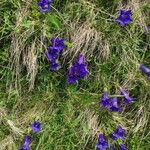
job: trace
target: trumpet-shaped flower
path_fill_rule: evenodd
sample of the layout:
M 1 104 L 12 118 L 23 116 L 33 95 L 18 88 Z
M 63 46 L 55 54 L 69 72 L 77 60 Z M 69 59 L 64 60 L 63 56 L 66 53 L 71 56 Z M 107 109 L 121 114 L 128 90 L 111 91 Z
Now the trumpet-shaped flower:
M 120 10 L 120 15 L 116 18 L 116 22 L 121 23 L 119 24 L 123 27 L 127 24 L 131 23 L 133 21 L 132 17 L 132 13 L 131 10 Z
M 103 107 L 106 108 L 104 107 L 109 107 L 110 105 L 110 101 L 109 97 L 108 92 L 104 92 L 104 93 L 100 99 L 100 100 L 99 104 Z
M 60 50 L 58 47 L 50 46 L 49 46 L 47 51 L 46 54 L 49 61 L 52 62 L 56 60 L 59 56 Z
M 31 125 L 32 132 L 35 133 L 39 132 L 41 129 L 41 123 L 38 121 L 34 121 Z
M 114 112 L 119 112 L 120 111 L 120 107 L 118 105 L 118 99 L 115 97 L 111 99 L 111 105 L 109 109 Z
M 49 12 L 51 8 L 52 0 L 41 0 L 38 2 L 38 6 L 41 12 Z
M 86 65 L 83 60 L 84 60 L 84 56 L 82 55 L 80 55 L 76 62 L 77 63 L 75 63 L 70 67 L 68 69 L 68 75 L 67 79 L 68 83 L 72 84 L 76 83 L 79 79 L 86 77 L 88 74 L 87 66 Z
M 23 145 L 21 147 L 19 150 L 30 150 L 30 147 L 29 146 L 31 142 L 31 136 L 25 136 Z
M 67 47 L 65 45 L 65 40 L 60 38 L 53 38 L 52 37 L 51 42 L 54 47 L 57 47 L 57 49 L 62 50 Z
M 99 150 L 103 150 L 107 148 L 108 148 L 108 143 L 105 139 L 103 134 L 100 134 L 99 137 L 98 142 L 96 146 Z
M 129 96 L 128 92 L 124 89 L 120 89 L 121 93 L 121 94 L 124 98 L 126 105 L 131 103 L 134 102 L 135 99 Z
M 150 69 L 143 64 L 140 65 L 140 70 L 147 75 L 148 75 L 149 80 L 150 78 Z
M 125 138 L 125 131 L 120 125 L 111 135 L 110 133 L 110 137 L 114 140 L 118 140 L 120 138 L 124 140 Z

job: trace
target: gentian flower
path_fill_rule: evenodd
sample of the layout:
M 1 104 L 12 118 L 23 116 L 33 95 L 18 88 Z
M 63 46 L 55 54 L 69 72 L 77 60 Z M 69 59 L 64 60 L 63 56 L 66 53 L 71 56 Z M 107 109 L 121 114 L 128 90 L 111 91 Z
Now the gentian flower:
M 99 136 L 98 142 L 96 146 L 99 150 L 103 150 L 107 148 L 108 148 L 108 144 L 106 140 L 105 141 L 104 136 L 105 135 L 101 134 Z
M 116 22 L 121 23 L 119 24 L 123 27 L 127 24 L 131 23 L 133 21 L 132 17 L 132 13 L 131 10 L 120 10 L 120 15 L 116 18 Z
M 128 150 L 124 144 L 120 144 L 119 146 L 119 150 Z
M 40 131 L 41 129 L 41 123 L 37 121 L 35 121 L 31 124 L 32 132 L 35 133 L 36 133 Z
M 51 41 L 52 45 L 48 47 L 48 49 L 46 53 L 47 57 L 49 61 L 50 66 L 50 70 L 55 71 L 59 69 L 60 67 L 61 66 L 57 63 L 56 62 L 56 61 L 59 57 L 61 51 L 65 48 L 66 48 L 64 39 L 58 38 L 52 38 Z
M 60 38 L 53 38 L 52 37 L 51 42 L 53 46 L 59 48 L 57 49 L 62 50 L 67 47 L 65 45 L 65 40 Z
M 125 137 L 125 131 L 120 125 L 111 135 L 110 133 L 110 137 L 114 140 L 119 140 L 117 139 L 122 138 L 124 141 Z
M 85 59 L 84 55 L 81 54 L 78 59 L 77 62 L 79 64 L 84 64 L 85 63 Z
M 134 102 L 135 99 L 129 96 L 128 92 L 124 89 L 120 89 L 122 97 L 123 95 L 124 97 L 124 99 L 126 104 L 130 104 L 130 103 Z
M 50 63 L 50 70 L 55 71 L 57 71 L 59 69 L 60 65 L 54 61 L 55 62 Z
M 109 107 L 110 105 L 110 101 L 109 97 L 108 92 L 104 92 L 104 93 L 101 98 L 99 103 L 102 107 L 106 108 L 104 107 Z
M 148 68 L 143 64 L 140 65 L 140 69 L 143 73 L 147 74 L 149 79 L 150 79 L 150 69 Z
M 114 112 L 119 112 L 120 111 L 120 107 L 118 105 L 118 100 L 115 96 L 113 99 L 112 97 L 111 104 L 111 105 L 109 109 Z
M 31 140 L 31 136 L 25 136 L 23 145 L 21 147 L 19 150 L 30 150 L 30 147 L 29 147 Z
M 41 12 L 49 12 L 51 8 L 52 0 L 41 0 L 38 2 L 38 6 Z
M 49 46 L 47 51 L 46 54 L 50 62 L 52 62 L 56 60 L 59 56 L 60 50 L 58 47 Z
M 88 74 L 88 72 L 86 64 L 84 62 L 84 56 L 82 55 L 80 55 L 76 62 L 77 63 L 75 63 L 70 67 L 68 69 L 68 75 L 67 79 L 68 83 L 73 84 L 75 83 L 80 79 L 87 76 Z
M 69 74 L 67 79 L 68 83 L 72 84 L 75 83 L 80 79 L 87 76 L 88 74 L 88 72 L 85 64 L 74 64 L 73 66 L 68 69 Z
M 69 74 L 67 78 L 67 82 L 71 84 L 73 84 L 77 82 L 80 78 L 78 76 L 78 66 L 73 66 L 69 68 L 68 67 L 68 72 Z

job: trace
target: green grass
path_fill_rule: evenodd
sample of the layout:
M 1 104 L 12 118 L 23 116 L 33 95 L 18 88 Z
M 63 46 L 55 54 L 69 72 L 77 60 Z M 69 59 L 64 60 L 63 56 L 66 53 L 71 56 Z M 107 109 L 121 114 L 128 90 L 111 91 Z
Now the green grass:
M 150 67 L 149 34 L 144 28 L 149 25 L 149 5 L 147 1 L 139 2 L 135 0 L 129 1 L 125 4 L 123 1 L 113 0 L 111 2 L 103 0 L 62 0 L 64 1 L 55 0 L 53 7 L 50 13 L 43 14 L 37 9 L 36 0 L 29 0 L 25 1 L 19 0 L 3 0 L 0 4 L 0 63 L 0 75 L 1 79 L 0 84 L 0 149 L 5 150 L 17 150 L 21 144 L 24 135 L 29 133 L 29 124 L 35 119 L 39 119 L 42 124 L 42 131 L 34 136 L 31 146 L 31 150 L 94 150 L 99 133 L 104 133 L 109 143 L 114 143 L 117 149 L 118 144 L 108 138 L 108 136 L 118 125 L 122 125 L 127 131 L 125 143 L 129 150 L 148 150 L 150 143 L 149 129 L 150 117 L 149 111 L 150 109 L 150 82 L 145 75 L 139 71 L 139 64 L 142 63 Z M 136 98 L 136 102 L 127 107 L 123 107 L 122 113 L 111 113 L 101 108 L 98 104 L 99 99 L 106 88 L 111 95 L 119 95 L 119 87 L 124 87 L 128 89 L 131 95 Z M 49 44 L 49 39 L 56 36 L 65 38 L 69 47 L 64 51 L 60 60 L 62 67 L 58 72 L 50 72 L 47 60 L 44 53 Z M 87 66 L 90 73 L 87 80 L 83 79 L 75 85 L 69 85 L 66 83 L 67 69 L 80 52 L 85 53 Z M 133 11 L 134 22 L 122 29 L 114 20 L 118 14 L 119 8 L 131 8 Z

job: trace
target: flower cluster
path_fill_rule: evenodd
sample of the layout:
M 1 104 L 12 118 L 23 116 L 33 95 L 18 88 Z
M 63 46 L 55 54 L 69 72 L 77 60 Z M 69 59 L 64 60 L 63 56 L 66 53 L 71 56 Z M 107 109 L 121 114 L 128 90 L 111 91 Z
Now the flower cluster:
M 60 66 L 57 62 L 58 59 L 60 54 L 64 48 L 66 48 L 64 39 L 56 38 L 52 38 L 51 41 L 52 45 L 48 47 L 48 49 L 46 53 L 47 57 L 49 61 L 50 66 L 50 70 L 54 71 L 58 70 Z
M 32 138 L 33 137 L 28 135 L 24 137 L 24 140 L 22 145 L 20 149 L 18 150 L 30 150 L 30 145 Z M 41 128 L 41 123 L 38 121 L 34 121 L 31 125 L 31 127 L 30 125 L 33 134 L 40 132 Z
M 39 10 L 42 12 L 49 12 L 51 10 L 51 6 L 53 1 L 51 0 L 40 0 L 38 3 Z
M 131 10 L 120 10 L 120 15 L 116 18 L 116 22 L 121 23 L 119 24 L 123 27 L 127 24 L 131 23 L 133 21 L 132 17 L 132 13 Z
M 108 110 L 112 111 L 113 112 L 120 112 L 121 110 L 120 106 L 118 104 L 118 99 L 119 98 L 115 97 L 110 98 L 108 92 L 104 92 L 104 93 L 100 99 L 99 103 L 102 107 L 107 109 Z M 123 97 L 126 105 L 131 103 L 134 102 L 135 99 L 129 96 L 128 92 L 124 89 L 120 89 L 120 96 Z
M 100 150 L 104 150 L 109 147 L 110 150 L 115 150 L 114 146 L 112 145 L 109 146 L 107 141 L 105 139 L 103 134 L 100 134 L 98 140 L 98 144 L 97 142 L 96 147 Z M 111 139 L 112 138 L 114 140 L 118 140 L 120 137 L 123 141 L 125 138 L 125 130 L 120 126 L 118 126 L 118 127 L 114 132 L 109 135 Z M 119 144 L 119 149 L 122 150 L 127 150 L 126 146 L 123 144 Z
M 110 138 L 112 138 L 114 140 L 118 140 L 120 138 L 123 140 L 125 140 L 125 130 L 120 126 L 118 126 L 118 127 L 114 132 L 110 134 Z M 119 150 L 127 150 L 126 146 L 123 144 L 119 144 Z M 113 147 L 115 146 L 110 146 Z M 113 149 L 112 148 L 112 150 L 113 150 Z
M 87 65 L 86 67 L 84 55 L 80 54 L 77 60 L 72 66 L 68 68 L 68 75 L 67 79 L 68 83 L 72 84 L 76 83 L 79 79 L 86 77 L 88 74 Z

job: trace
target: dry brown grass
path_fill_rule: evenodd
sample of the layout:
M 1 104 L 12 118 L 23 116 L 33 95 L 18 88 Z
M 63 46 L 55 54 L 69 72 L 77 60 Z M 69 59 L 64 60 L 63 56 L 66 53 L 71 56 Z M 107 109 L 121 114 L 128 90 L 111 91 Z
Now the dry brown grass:
M 71 41 L 73 41 L 74 45 L 72 48 L 67 51 L 70 55 L 73 55 L 73 59 L 78 53 L 82 53 L 88 55 L 92 55 L 94 50 L 95 50 L 97 46 L 99 41 L 100 41 L 98 33 L 94 28 L 89 25 L 90 24 L 86 22 L 84 23 L 79 27 L 76 30 L 71 36 Z
M 88 58 L 94 55 L 94 52 L 96 52 L 96 57 L 99 59 L 108 59 L 110 52 L 109 47 L 109 43 L 106 39 L 104 40 L 102 36 L 102 32 L 97 30 L 94 26 L 94 22 L 96 21 L 96 16 L 97 18 L 98 12 L 96 6 L 90 1 L 83 0 L 78 3 L 79 7 L 83 5 L 85 10 L 83 10 L 83 12 L 86 11 L 89 13 L 88 17 L 85 17 L 84 19 L 84 23 L 82 20 L 81 22 L 82 18 L 81 14 L 77 14 L 74 18 L 74 20 L 70 22 L 68 19 L 68 26 L 71 27 L 71 32 L 69 33 L 70 39 L 70 40 L 73 44 L 73 47 L 69 48 L 64 52 L 63 56 L 66 57 L 68 56 L 72 58 L 70 61 L 71 61 L 80 53 L 81 53 L 85 54 L 87 58 Z M 73 6 L 73 4 L 67 7 L 71 9 Z
M 38 64 L 37 60 L 39 52 L 38 49 L 42 49 L 43 45 L 43 39 L 44 41 L 42 30 L 40 39 L 36 38 L 36 37 L 32 39 L 32 42 L 30 39 L 32 35 L 36 32 L 34 28 L 34 27 L 36 23 L 34 22 L 32 22 L 32 24 L 31 28 L 23 29 L 21 23 L 22 25 L 23 20 L 27 18 L 28 15 L 29 17 L 29 8 L 31 4 L 31 2 L 29 1 L 27 1 L 25 6 L 17 11 L 19 12 L 17 13 L 16 14 L 16 25 L 14 33 L 13 32 L 11 36 L 12 38 L 10 50 L 10 57 L 8 67 L 12 68 L 11 69 L 12 75 L 12 83 L 9 83 L 7 84 L 12 86 L 10 87 L 16 87 L 14 88 L 20 91 L 21 91 L 21 87 L 20 83 L 21 79 L 21 73 L 24 68 L 26 68 L 27 72 L 27 76 L 29 87 L 29 91 L 33 89 L 34 88 L 34 84 L 37 73 L 38 68 Z M 28 40 L 30 40 L 30 44 L 29 42 L 27 43 Z
M 0 150 L 13 150 L 17 149 L 16 145 L 15 145 L 13 137 L 10 135 L 6 137 L 6 138 L 1 141 L 0 142 Z
M 87 110 L 83 113 L 85 113 L 85 117 L 87 122 L 88 128 L 90 131 L 91 135 L 93 138 L 97 136 L 99 133 L 101 129 L 100 128 L 98 120 L 98 115 L 97 115 L 93 112 L 89 111 L 91 110 Z
M 37 41 L 35 39 L 34 43 L 33 41 L 30 48 L 29 46 L 23 54 L 23 62 L 24 66 L 26 66 L 27 70 L 27 74 L 28 72 L 27 76 L 29 79 L 29 91 L 33 89 L 34 87 L 35 80 L 38 70 L 38 64 L 37 60 L 38 54 L 36 44 Z

